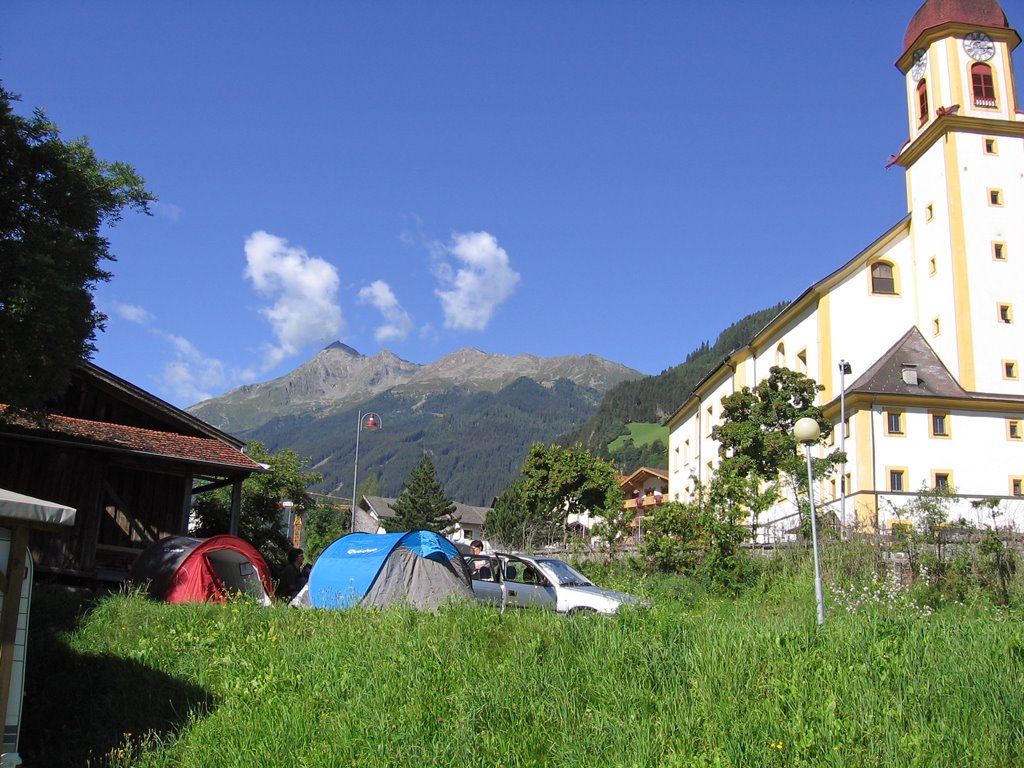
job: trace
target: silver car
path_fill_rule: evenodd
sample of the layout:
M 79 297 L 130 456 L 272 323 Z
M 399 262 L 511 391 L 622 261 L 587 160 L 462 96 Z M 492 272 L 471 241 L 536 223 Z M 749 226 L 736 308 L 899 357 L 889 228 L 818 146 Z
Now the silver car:
M 624 605 L 643 605 L 649 603 L 633 595 L 599 588 L 584 576 L 560 559 L 543 556 L 536 557 L 517 554 L 493 553 L 467 557 L 466 561 L 472 575 L 472 586 L 477 600 L 498 605 L 504 610 L 508 607 L 525 607 L 534 606 L 565 613 L 593 612 L 614 614 Z

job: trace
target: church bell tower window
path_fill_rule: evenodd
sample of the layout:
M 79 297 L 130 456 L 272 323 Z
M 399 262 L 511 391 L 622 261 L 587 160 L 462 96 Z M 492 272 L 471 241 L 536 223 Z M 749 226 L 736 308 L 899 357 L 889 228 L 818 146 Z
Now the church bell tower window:
M 974 107 L 992 108 L 996 107 L 995 91 L 991 66 L 981 63 L 974 63 L 971 68 L 971 76 L 973 92 L 973 103 Z
M 923 125 L 928 119 L 928 99 L 926 82 L 923 78 L 917 85 L 917 89 L 919 116 L 919 125 Z

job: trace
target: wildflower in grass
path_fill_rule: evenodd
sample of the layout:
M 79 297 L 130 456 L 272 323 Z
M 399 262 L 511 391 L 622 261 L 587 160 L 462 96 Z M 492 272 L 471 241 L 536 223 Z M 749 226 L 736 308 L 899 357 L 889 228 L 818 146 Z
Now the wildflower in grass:
M 770 747 L 772 749 L 781 751 L 784 746 L 784 741 L 779 740 L 771 742 Z

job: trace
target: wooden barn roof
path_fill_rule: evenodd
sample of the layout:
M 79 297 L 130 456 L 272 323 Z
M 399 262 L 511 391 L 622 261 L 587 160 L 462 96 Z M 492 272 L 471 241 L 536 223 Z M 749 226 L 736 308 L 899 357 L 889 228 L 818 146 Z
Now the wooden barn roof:
M 58 415 L 48 415 L 44 423 L 37 423 L 27 418 L 18 416 L 8 422 L 8 431 L 18 433 L 28 438 L 60 440 L 106 449 L 173 460 L 252 472 L 263 471 L 262 466 L 232 446 L 219 439 L 190 436 L 112 423 L 94 421 Z M 0 411 L 6 410 L 7 406 L 0 405 Z

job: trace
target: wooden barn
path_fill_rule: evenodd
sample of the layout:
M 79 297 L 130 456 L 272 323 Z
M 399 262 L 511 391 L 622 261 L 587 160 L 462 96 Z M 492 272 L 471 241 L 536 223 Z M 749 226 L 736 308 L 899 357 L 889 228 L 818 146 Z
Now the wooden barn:
M 193 495 L 226 486 L 233 488 L 232 533 L 237 533 L 242 480 L 265 469 L 244 454 L 244 443 L 89 362 L 81 362 L 63 401 L 54 405 L 44 422 L 21 417 L 0 421 L 0 487 L 77 508 L 74 527 L 57 532 L 32 531 L 30 544 L 37 575 L 49 574 L 103 581 L 124 581 L 136 556 L 151 543 L 167 535 L 187 533 Z

